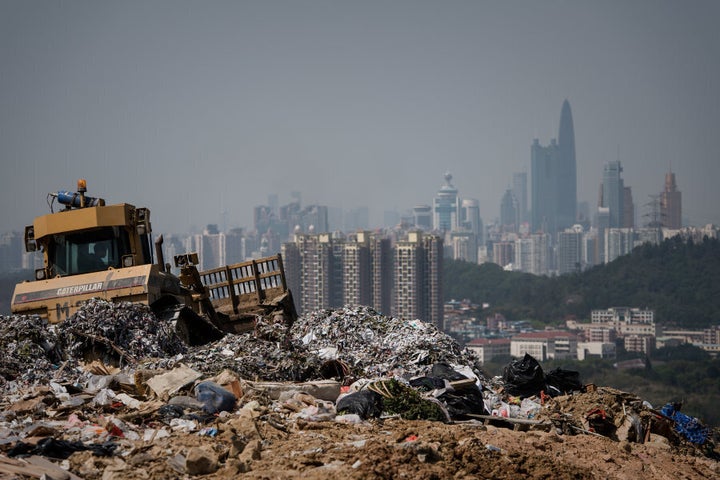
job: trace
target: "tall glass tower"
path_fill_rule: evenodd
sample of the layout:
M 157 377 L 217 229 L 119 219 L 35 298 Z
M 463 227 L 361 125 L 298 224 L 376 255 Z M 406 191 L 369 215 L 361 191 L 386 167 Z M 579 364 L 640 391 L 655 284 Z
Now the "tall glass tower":
M 625 197 L 624 188 L 624 182 L 621 176 L 623 170 L 620 161 L 610 161 L 605 164 L 603 175 L 601 206 L 609 208 L 609 228 L 619 228 L 623 227 L 624 201 Z
M 557 230 L 573 227 L 577 217 L 577 184 L 576 163 L 574 129 L 571 109 L 567 98 L 562 104 L 558 138 L 559 155 L 558 162 Z
M 534 140 L 531 150 L 532 214 L 532 231 L 541 231 L 552 234 L 570 227 L 575 223 L 577 214 L 577 181 L 574 133 L 573 121 L 569 103 L 566 99 L 562 106 L 559 130 L 558 140 L 552 140 L 549 146 L 540 146 L 538 139 Z
M 457 229 L 459 217 L 459 213 L 458 190 L 451 184 L 452 176 L 450 172 L 446 172 L 444 178 L 446 183 L 441 187 L 433 201 L 434 219 L 434 228 L 444 233 Z

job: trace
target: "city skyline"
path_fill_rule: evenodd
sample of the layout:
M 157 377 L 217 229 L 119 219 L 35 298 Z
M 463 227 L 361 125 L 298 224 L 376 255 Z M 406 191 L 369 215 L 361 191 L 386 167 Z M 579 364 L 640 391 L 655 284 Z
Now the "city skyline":
M 530 172 L 530 148 L 535 138 L 545 145 L 558 136 L 557 111 L 565 98 L 572 105 L 577 165 L 577 197 L 594 208 L 605 162 L 620 160 L 638 210 L 663 190 L 665 172 L 674 172 L 682 195 L 682 213 L 693 225 L 719 224 L 720 147 L 714 141 L 716 125 L 720 123 L 720 94 L 715 87 L 720 79 L 720 42 L 714 28 L 720 4 L 702 0 L 689 5 L 666 1 L 610 2 L 583 5 L 565 2 L 364 2 L 360 4 L 335 4 L 318 1 L 257 3 L 131 2 L 101 4 L 74 2 L 36 4 L 11 0 L 0 5 L 0 58 L 4 73 L 0 86 L 0 156 L 7 172 L 0 180 L 0 231 L 18 231 L 47 210 L 46 193 L 74 189 L 77 178 L 87 178 L 89 195 L 150 208 L 155 232 L 188 232 L 214 223 L 228 228 L 252 226 L 252 208 L 274 193 L 281 204 L 288 203 L 294 191 L 302 192 L 304 204 L 332 205 L 347 210 L 368 206 L 370 225 L 380 225 L 384 210 L 409 211 L 418 204 L 429 204 L 448 170 L 462 198 L 478 199 L 481 217 L 488 223 L 498 217 L 501 195 L 513 185 L 513 172 Z

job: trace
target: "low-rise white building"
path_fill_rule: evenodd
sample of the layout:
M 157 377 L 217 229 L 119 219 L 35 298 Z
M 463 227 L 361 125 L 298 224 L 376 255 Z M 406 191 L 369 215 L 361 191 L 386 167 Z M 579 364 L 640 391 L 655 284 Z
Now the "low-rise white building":
M 511 356 L 518 358 L 523 357 L 525 353 L 529 354 L 539 361 L 544 361 L 550 359 L 575 359 L 577 356 L 577 336 L 567 331 L 542 331 L 538 332 L 531 332 L 521 333 L 512 337 L 511 341 L 510 350 Z
M 471 341 L 466 344 L 466 347 L 478 355 L 480 363 L 483 364 L 497 357 L 506 356 L 510 356 L 510 348 L 511 340 L 508 338 L 495 338 L 491 339 L 487 338 L 479 338 Z
M 590 341 L 588 342 L 579 342 L 577 345 L 577 359 L 582 361 L 590 357 L 605 359 L 612 359 L 616 358 L 616 347 L 615 343 Z

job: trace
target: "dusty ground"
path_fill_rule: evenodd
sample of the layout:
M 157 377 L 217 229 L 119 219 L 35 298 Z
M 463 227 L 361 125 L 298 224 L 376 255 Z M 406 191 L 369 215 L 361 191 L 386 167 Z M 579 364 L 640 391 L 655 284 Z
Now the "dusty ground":
M 241 416 L 218 422 L 219 434 L 214 438 L 188 434 L 177 435 L 150 443 L 137 442 L 133 451 L 125 457 L 101 458 L 86 452 L 75 453 L 70 459 L 71 470 L 86 480 L 192 478 L 187 468 L 203 470 L 203 460 L 209 462 L 206 471 L 214 470 L 213 462 L 217 460 L 217 470 L 201 476 L 208 479 L 244 478 L 261 479 L 301 478 L 308 479 L 335 478 L 416 478 L 569 479 L 586 478 L 609 479 L 686 479 L 719 478 L 720 463 L 709 458 L 681 452 L 662 443 L 632 444 L 589 435 L 570 436 L 541 431 L 518 431 L 481 424 L 460 424 L 450 425 L 434 422 L 392 419 L 350 425 L 333 422 L 318 422 L 271 426 L 268 422 Z M 183 466 L 183 458 L 190 460 L 197 458 L 197 447 L 206 450 L 197 463 Z

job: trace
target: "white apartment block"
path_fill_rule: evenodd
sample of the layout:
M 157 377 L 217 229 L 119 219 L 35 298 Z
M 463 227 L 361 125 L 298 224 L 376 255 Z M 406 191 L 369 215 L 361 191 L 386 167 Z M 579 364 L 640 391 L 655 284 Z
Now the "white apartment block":
M 488 362 L 495 358 L 510 355 L 511 340 L 507 338 L 497 338 L 493 339 L 485 338 L 478 338 L 467 343 L 466 347 L 477 355 L 481 364 Z
M 548 274 L 549 262 L 548 264 L 549 234 L 533 234 L 526 237 L 518 238 L 515 242 L 515 270 L 536 275 L 544 275 Z
M 635 324 L 654 324 L 654 310 L 626 307 L 613 307 L 603 310 L 591 310 L 591 323 L 596 324 L 618 324 L 622 323 Z
M 629 254 L 634 249 L 634 230 L 631 228 L 610 228 L 605 230 L 606 264 L 621 256 Z
M 657 333 L 653 310 L 624 307 L 613 307 L 605 310 L 593 310 L 591 313 L 591 324 L 595 327 L 605 327 L 614 328 L 620 337 L 632 335 L 641 336 L 650 336 L 655 337 Z
M 510 351 L 511 356 L 519 358 L 528 353 L 539 361 L 544 361 L 550 359 L 575 359 L 577 356 L 577 336 L 569 332 L 563 331 L 541 331 L 523 333 L 513 336 L 511 340 Z

